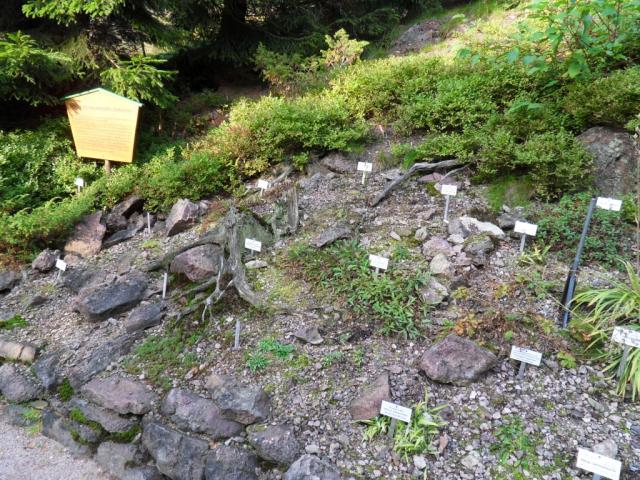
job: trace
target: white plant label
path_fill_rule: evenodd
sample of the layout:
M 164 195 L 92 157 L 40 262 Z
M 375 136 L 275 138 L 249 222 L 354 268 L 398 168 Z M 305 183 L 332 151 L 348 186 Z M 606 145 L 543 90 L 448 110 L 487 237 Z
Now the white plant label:
M 369 162 L 358 162 L 357 167 L 357 171 L 359 171 L 371 173 L 373 168 L 373 164 Z
M 637 348 L 640 348 L 640 331 L 637 331 L 621 327 L 615 327 L 612 336 L 612 341 L 625 345 Z
M 411 419 L 412 413 L 412 409 L 388 402 L 383 400 L 381 405 L 380 414 L 387 416 L 394 419 L 409 423 Z
M 515 360 L 536 366 L 540 365 L 542 358 L 542 353 L 527 349 L 515 346 L 512 346 L 510 358 Z
M 83 178 L 79 177 L 78 176 L 75 180 L 74 185 L 80 188 L 81 188 L 85 186 L 85 182 Z
M 253 239 L 246 238 L 244 244 L 245 248 L 253 251 L 260 252 L 261 252 L 262 244 L 261 242 Z
M 601 197 L 597 197 L 596 206 L 603 209 L 613 211 L 620 211 L 621 209 L 622 201 L 617 199 Z
M 261 179 L 259 179 L 257 183 L 257 186 L 259 189 L 266 190 L 270 187 L 270 183 L 268 181 Z
M 378 269 L 385 270 L 388 268 L 389 260 L 388 258 L 376 255 L 369 255 L 369 260 L 370 266 Z
M 457 195 L 457 186 L 455 185 L 443 185 L 445 184 L 441 185 L 441 193 L 442 195 L 455 196 Z
M 536 236 L 537 232 L 537 228 L 538 228 L 536 224 L 526 223 L 528 222 L 515 221 L 514 232 L 524 234 L 530 236 Z
M 588 450 L 579 448 L 577 458 L 577 468 L 579 468 L 612 480 L 619 480 L 622 466 L 621 462 L 612 458 L 604 456 Z
M 57 259 L 56 262 L 55 267 L 59 270 L 64 272 L 65 271 L 66 271 L 67 266 L 66 262 L 60 259 Z

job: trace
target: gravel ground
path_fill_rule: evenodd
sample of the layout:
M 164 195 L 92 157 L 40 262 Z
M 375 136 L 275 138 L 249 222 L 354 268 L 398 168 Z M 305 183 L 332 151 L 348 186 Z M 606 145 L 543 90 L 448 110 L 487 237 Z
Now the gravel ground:
M 104 474 L 92 460 L 73 458 L 60 444 L 41 435 L 32 436 L 23 429 L 9 425 L 0 414 L 0 480 L 32 480 L 36 478 L 50 480 L 107 480 L 111 477 Z

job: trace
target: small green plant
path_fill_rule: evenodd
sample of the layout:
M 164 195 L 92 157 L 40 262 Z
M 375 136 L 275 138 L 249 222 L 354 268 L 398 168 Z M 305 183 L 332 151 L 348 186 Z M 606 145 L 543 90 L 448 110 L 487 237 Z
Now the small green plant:
M 27 407 L 22 413 L 21 416 L 27 423 L 31 424 L 36 423 L 40 421 L 42 417 L 42 413 L 41 411 L 31 407 Z
M 262 371 L 266 369 L 269 365 L 269 361 L 262 353 L 258 352 L 253 352 L 248 354 L 246 358 L 246 365 L 249 370 L 253 373 L 257 373 Z
M 58 389 L 58 395 L 61 400 L 65 402 L 69 401 L 73 396 L 75 392 L 68 379 L 66 377 L 59 386 Z
M 510 342 L 512 341 L 514 336 L 514 332 L 511 330 L 509 330 L 505 332 L 504 331 L 503 338 L 505 342 Z
M 73 407 L 69 413 L 69 418 L 83 425 L 85 425 L 97 432 L 102 432 L 102 428 L 100 424 L 94 421 L 89 420 L 79 408 Z
M 142 242 L 141 247 L 146 250 L 156 250 L 160 248 L 160 241 L 157 239 L 149 239 Z
M 543 247 L 538 245 L 534 245 L 532 249 L 526 250 L 522 253 L 518 259 L 518 264 L 525 266 L 530 266 L 545 265 L 549 251 L 552 246 L 548 245 Z
M 20 315 L 17 314 L 10 318 L 9 319 L 0 321 L 0 330 L 4 329 L 5 330 L 11 331 L 15 329 L 24 328 L 29 325 L 27 321 Z
M 262 352 L 267 352 L 272 354 L 281 359 L 285 359 L 290 357 L 295 350 L 295 346 L 292 344 L 284 344 L 277 341 L 271 338 L 265 338 L 260 341 L 258 345 L 258 350 Z
M 410 424 L 398 421 L 394 435 L 394 451 L 399 454 L 407 461 L 411 456 L 424 453 L 434 455 L 438 452 L 436 438 L 441 428 L 447 424 L 442 420 L 440 413 L 447 405 L 428 408 L 428 397 L 414 406 Z M 379 416 L 371 420 L 363 422 L 366 426 L 363 436 L 366 441 L 370 441 L 377 436 L 388 432 L 391 421 L 389 417 Z
M 358 346 L 354 351 L 352 357 L 353 364 L 358 367 L 360 367 L 364 364 L 365 356 L 365 350 L 363 346 Z
M 562 367 L 568 369 L 574 369 L 578 366 L 575 357 L 571 353 L 567 352 L 559 352 L 557 355 L 557 359 Z
M 333 351 L 324 355 L 321 362 L 323 367 L 326 368 L 330 367 L 335 364 L 343 361 L 344 357 L 344 353 L 340 351 Z
M 135 425 L 129 429 L 123 432 L 111 433 L 106 438 L 107 441 L 112 441 L 118 443 L 131 443 L 134 439 L 141 431 L 140 425 Z

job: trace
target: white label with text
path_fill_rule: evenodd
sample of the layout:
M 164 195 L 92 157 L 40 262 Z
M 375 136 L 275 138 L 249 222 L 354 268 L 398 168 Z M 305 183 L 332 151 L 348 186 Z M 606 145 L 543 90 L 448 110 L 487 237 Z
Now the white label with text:
M 60 259 L 57 259 L 55 265 L 58 270 L 62 271 L 66 271 L 67 266 L 66 262 Z
M 536 236 L 537 232 L 537 228 L 538 228 L 536 224 L 526 223 L 528 222 L 515 221 L 514 232 L 524 234 L 530 236 Z
M 270 183 L 268 181 L 261 179 L 259 179 L 257 183 L 257 187 L 260 189 L 265 190 L 269 188 L 270 187 Z
M 615 342 L 633 347 L 640 348 L 640 331 L 632 330 L 627 328 L 619 327 L 615 327 L 613 332 L 612 339 Z
M 601 197 L 597 197 L 596 206 L 603 209 L 613 211 L 620 211 L 621 209 L 622 201 L 617 199 Z
M 515 346 L 512 346 L 510 358 L 519 361 L 536 366 L 540 365 L 542 357 L 542 353 L 527 349 Z
M 83 178 L 77 177 L 74 182 L 77 187 L 84 187 L 85 183 Z
M 381 405 L 380 414 L 408 423 L 410 422 L 412 414 L 412 409 L 388 402 L 383 400 Z
M 388 268 L 389 259 L 388 258 L 376 255 L 369 255 L 369 262 L 371 267 L 378 268 L 384 270 Z
M 622 463 L 619 461 L 609 457 L 604 456 L 588 450 L 579 448 L 577 458 L 577 468 L 579 468 L 612 480 L 619 480 L 621 471 Z
M 442 195 L 455 196 L 457 195 L 457 186 L 455 185 L 443 185 L 445 184 L 441 185 L 441 193 Z
M 244 245 L 247 249 L 258 252 L 261 252 L 262 245 L 261 242 L 253 239 L 246 238 L 245 241 Z
M 373 164 L 369 162 L 358 162 L 357 166 L 357 170 L 359 171 L 366 172 L 372 172 L 373 166 Z

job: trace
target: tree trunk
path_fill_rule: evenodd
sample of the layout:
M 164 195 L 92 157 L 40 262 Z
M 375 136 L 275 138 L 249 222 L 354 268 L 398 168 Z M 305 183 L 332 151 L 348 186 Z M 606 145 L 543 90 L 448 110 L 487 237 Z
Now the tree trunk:
M 245 22 L 248 11 L 248 0 L 225 0 L 222 13 L 219 37 L 222 38 L 229 39 L 242 34 L 245 27 Z

